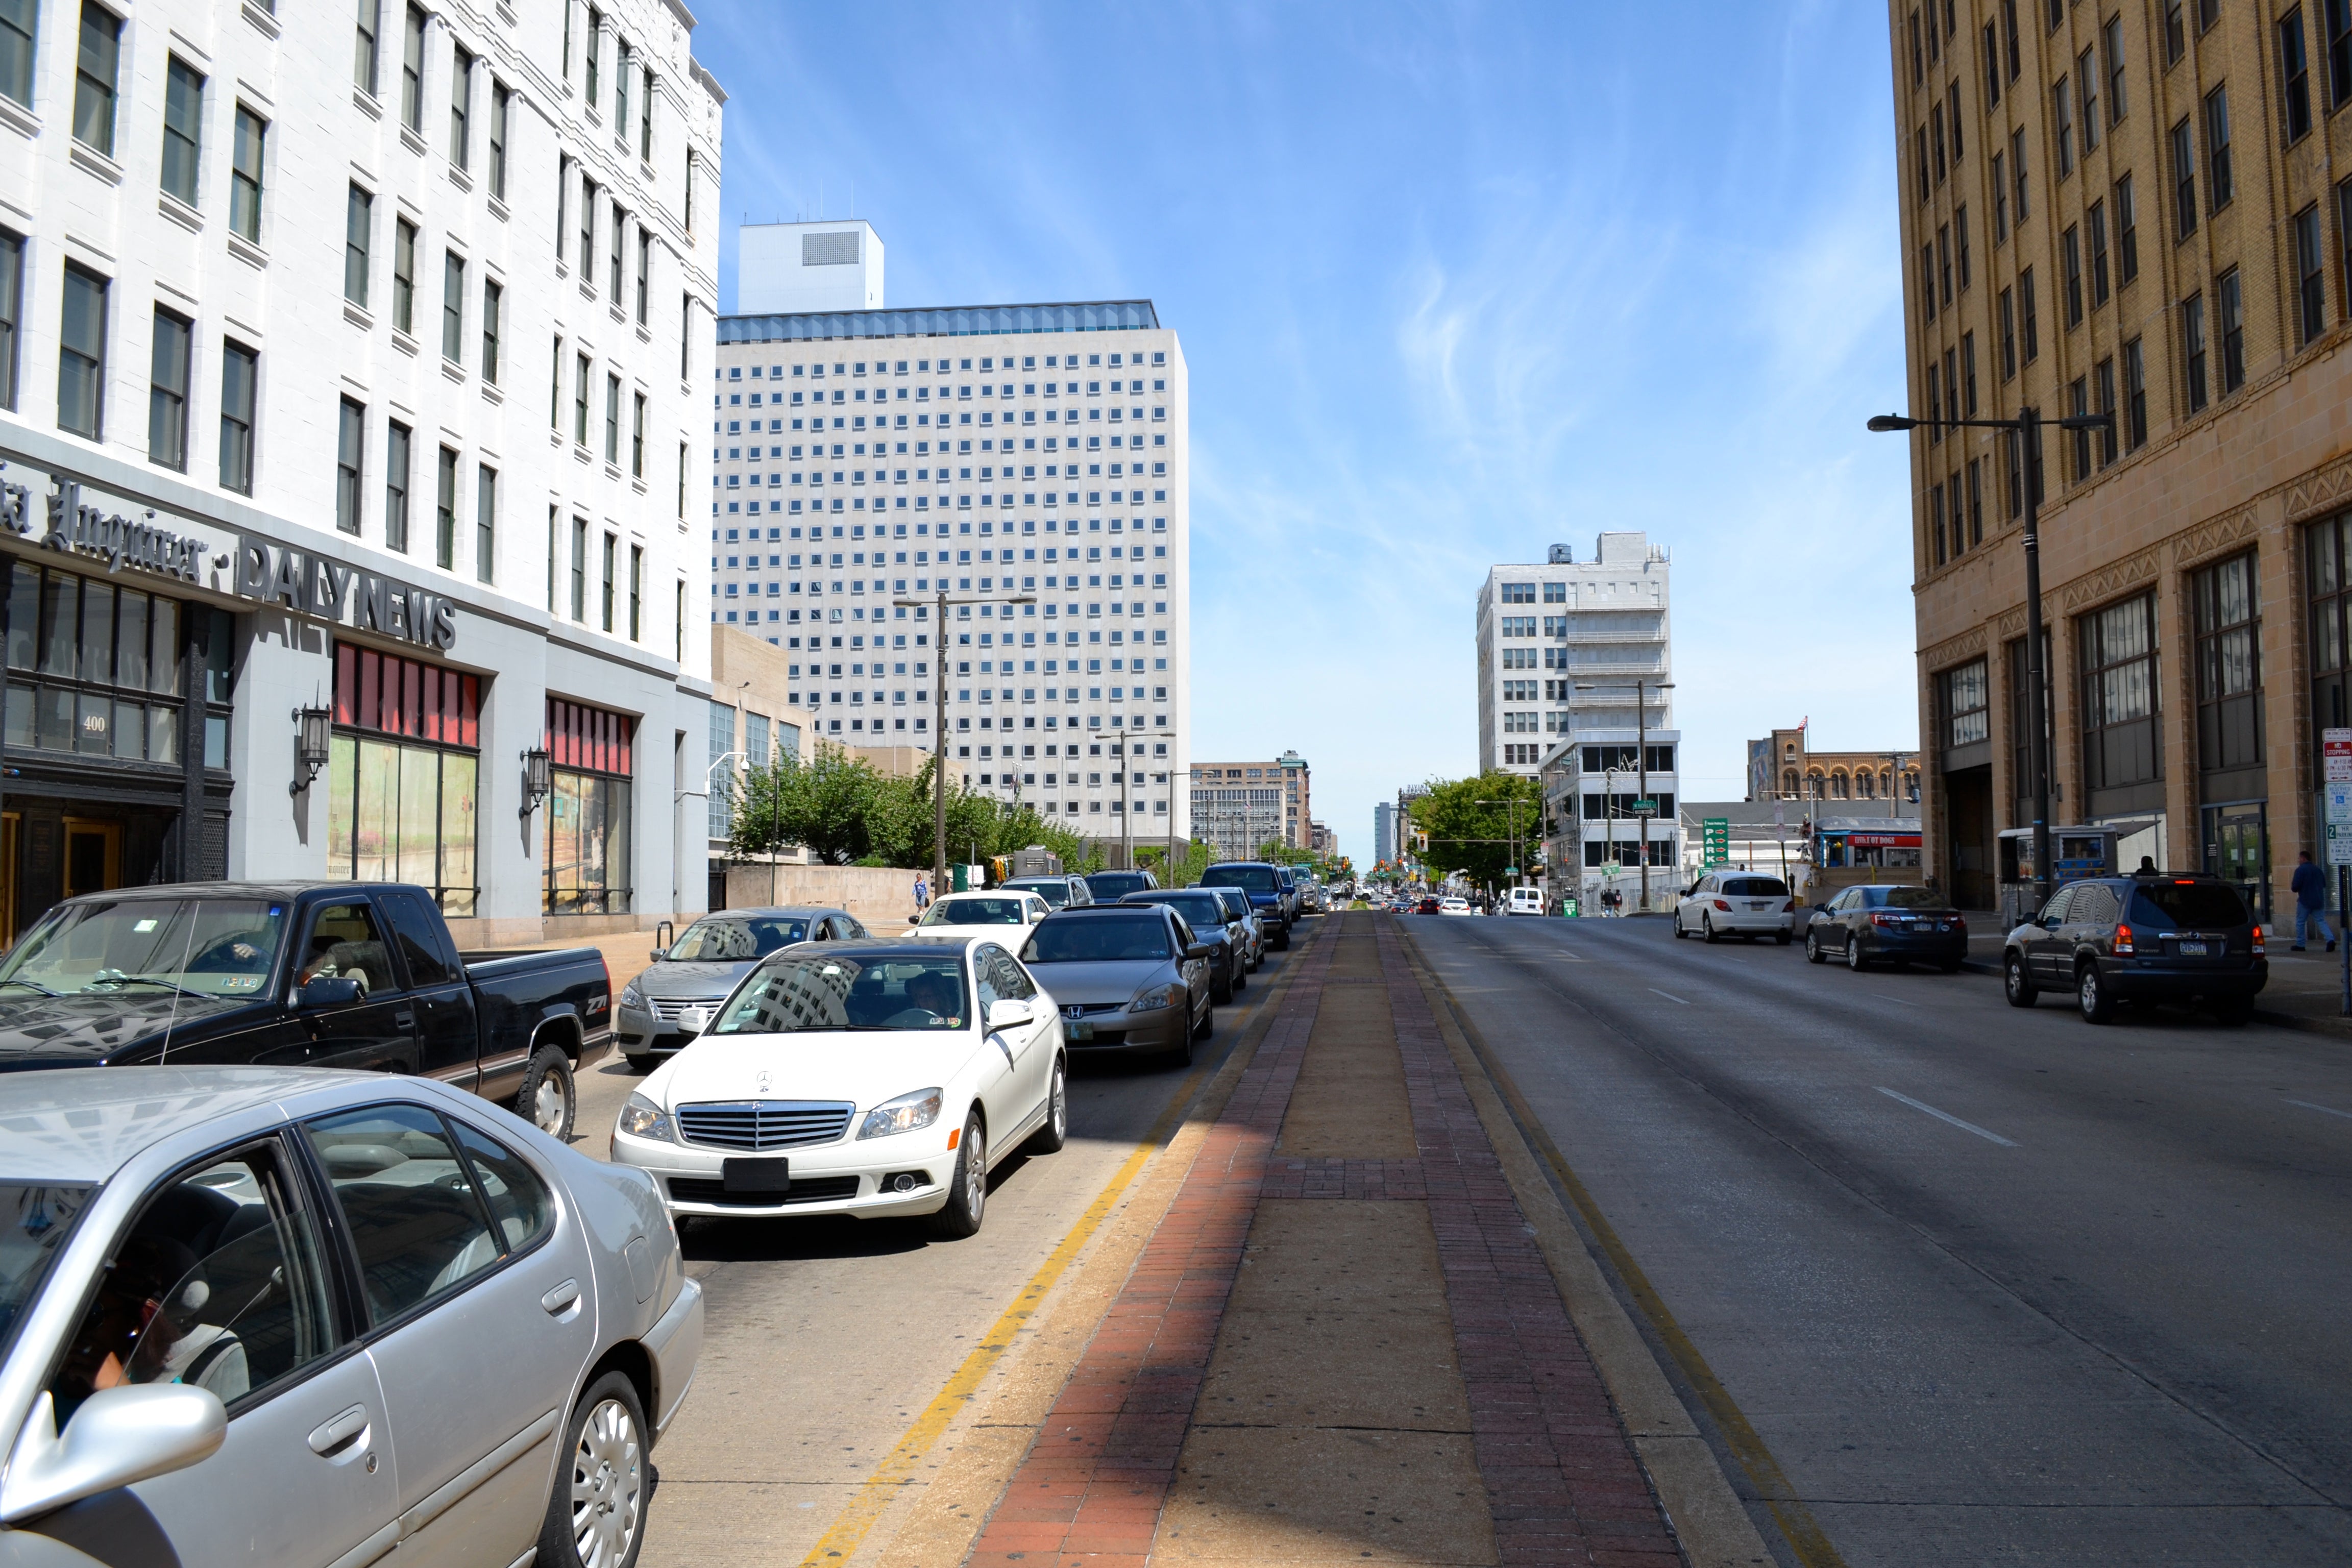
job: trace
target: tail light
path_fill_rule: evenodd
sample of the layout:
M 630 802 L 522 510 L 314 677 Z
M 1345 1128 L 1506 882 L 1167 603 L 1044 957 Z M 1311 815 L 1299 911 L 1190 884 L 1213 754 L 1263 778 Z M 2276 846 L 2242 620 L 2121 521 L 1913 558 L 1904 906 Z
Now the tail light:
M 2132 955 L 2136 952 L 2134 934 L 2127 923 L 2119 923 L 2116 931 L 2113 944 L 2113 952 L 2119 955 Z
M 1967 923 L 1964 917 L 1957 914 L 1953 918 L 1951 923 L 1954 930 L 1964 932 L 1967 929 Z
M 1713 907 L 1717 910 L 1729 912 L 1733 907 L 1727 901 L 1721 899 L 1717 899 L 1713 900 Z
M 1874 912 L 1871 916 L 1871 923 L 1881 928 L 1895 928 L 1904 924 L 1906 918 L 1890 912 Z
M 2252 953 L 2256 956 L 2264 956 L 2266 952 L 2265 936 L 2263 929 L 2258 921 L 2252 928 Z
M 1795 906 L 1794 899 L 1790 899 L 1784 903 L 1782 912 L 1793 912 Z

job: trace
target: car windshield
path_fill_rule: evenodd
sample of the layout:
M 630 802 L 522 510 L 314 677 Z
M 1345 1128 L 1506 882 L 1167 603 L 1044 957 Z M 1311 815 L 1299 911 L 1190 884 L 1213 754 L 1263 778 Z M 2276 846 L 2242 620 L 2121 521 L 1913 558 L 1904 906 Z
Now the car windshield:
M 1159 916 L 1106 917 L 1082 914 L 1069 919 L 1050 919 L 1036 927 L 1020 955 L 1024 963 L 1042 963 L 1159 960 L 1172 957 L 1166 924 Z
M 1223 900 L 1213 895 L 1192 893 L 1152 896 L 1151 901 L 1171 907 L 1190 924 L 1196 928 L 1209 928 L 1212 935 L 1223 926 L 1228 919 Z
M 1092 894 L 1099 900 L 1115 900 L 1129 893 L 1150 890 L 1150 880 L 1141 872 L 1104 872 L 1089 876 L 1087 880 Z
M 2179 926 L 2202 929 L 2232 928 L 2247 923 L 2248 914 L 2236 890 L 2223 884 L 2202 882 L 2162 881 L 2139 884 L 2132 920 L 2148 924 Z
M 761 957 L 782 947 L 806 940 L 810 922 L 803 919 L 751 916 L 702 920 L 688 928 L 666 954 L 669 960 L 690 962 L 746 961 Z
M 195 900 L 142 899 L 69 905 L 57 910 L 21 941 L 0 969 L 0 994 L 111 993 L 120 989 L 149 986 L 189 991 L 207 996 L 255 994 L 265 987 L 284 934 L 289 906 L 281 901 L 245 899 Z
M 1050 909 L 1061 909 L 1069 902 L 1070 891 L 1067 882 L 1057 879 L 1043 879 L 1036 881 L 1016 881 L 1006 884 L 1007 890 L 1023 890 L 1035 892 L 1046 902 Z
M 966 989 L 961 955 L 847 954 L 814 951 L 804 956 L 786 955 L 771 961 L 753 973 L 730 999 L 706 1035 L 961 1029 L 967 1024 Z
M 1946 900 L 1927 889 L 1896 886 L 1866 888 L 1860 889 L 1864 907 L 1922 910 L 1947 908 Z
M 1024 921 L 1024 900 L 1018 896 L 979 898 L 957 898 L 941 900 L 932 905 L 919 923 L 925 926 L 1008 924 L 1020 925 Z
M 52 1264 L 97 1189 L 82 1185 L 53 1185 L 16 1182 L 0 1184 L 0 1356 L 12 1351 L 14 1335 Z
M 1272 868 L 1260 866 L 1213 866 L 1206 870 L 1202 879 L 1202 885 L 1234 887 L 1255 892 L 1273 892 L 1278 890 L 1276 874 Z
M 1768 877 L 1749 877 L 1729 879 L 1724 885 L 1724 890 L 1727 896 L 1745 897 L 1788 897 L 1789 889 L 1780 879 Z

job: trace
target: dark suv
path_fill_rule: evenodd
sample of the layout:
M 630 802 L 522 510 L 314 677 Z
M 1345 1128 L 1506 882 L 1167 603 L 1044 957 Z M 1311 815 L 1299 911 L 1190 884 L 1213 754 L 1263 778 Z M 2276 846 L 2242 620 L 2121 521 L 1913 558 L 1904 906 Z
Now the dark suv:
M 2053 894 L 2037 920 L 2011 931 L 2004 942 L 2003 974 L 2011 1005 L 2031 1007 L 2042 989 L 2072 991 L 2086 1022 L 2107 1023 L 2118 1003 L 2147 1000 L 2195 1001 L 2212 1008 L 2224 1024 L 2243 1024 L 2252 1015 L 2254 998 L 2267 982 L 2267 962 L 2262 929 L 2233 885 L 2209 875 L 2179 876 L 2167 874 L 2086 879 L 2067 884 Z

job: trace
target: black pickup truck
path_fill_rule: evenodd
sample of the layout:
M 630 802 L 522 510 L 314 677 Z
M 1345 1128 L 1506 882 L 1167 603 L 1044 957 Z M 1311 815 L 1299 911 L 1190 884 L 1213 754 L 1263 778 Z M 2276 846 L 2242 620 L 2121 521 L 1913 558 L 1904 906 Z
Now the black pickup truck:
M 612 989 L 603 955 L 593 949 L 461 955 L 428 893 L 398 883 L 220 883 L 130 888 L 74 898 L 52 908 L 0 961 L 0 1070 L 170 1063 L 330 1067 L 432 1076 L 502 1104 L 559 1139 L 572 1132 L 577 1105 L 572 1069 L 610 1037 Z

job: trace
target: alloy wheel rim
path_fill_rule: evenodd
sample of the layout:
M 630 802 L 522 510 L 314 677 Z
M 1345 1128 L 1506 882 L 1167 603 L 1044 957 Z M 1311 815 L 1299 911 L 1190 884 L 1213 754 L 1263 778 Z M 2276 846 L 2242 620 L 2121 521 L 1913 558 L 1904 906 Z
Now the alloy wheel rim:
M 575 1552 L 581 1568 L 613 1568 L 626 1559 L 641 1521 L 643 1480 L 642 1452 L 633 1415 L 620 1400 L 609 1397 L 598 1403 L 584 1424 L 572 1458 L 572 1525 Z
M 1055 1074 L 1051 1113 L 1055 1135 L 1057 1139 L 1066 1135 L 1066 1079 L 1063 1069 L 1057 1067 Z
M 564 1121 L 565 1098 L 557 1075 L 551 1072 L 542 1077 L 535 1090 L 533 1106 L 535 1124 L 542 1131 L 552 1135 L 559 1132 Z
M 984 1155 L 984 1136 L 975 1121 L 968 1125 L 965 1142 L 965 1175 L 967 1208 L 977 1223 L 985 1203 L 986 1164 Z

